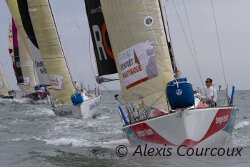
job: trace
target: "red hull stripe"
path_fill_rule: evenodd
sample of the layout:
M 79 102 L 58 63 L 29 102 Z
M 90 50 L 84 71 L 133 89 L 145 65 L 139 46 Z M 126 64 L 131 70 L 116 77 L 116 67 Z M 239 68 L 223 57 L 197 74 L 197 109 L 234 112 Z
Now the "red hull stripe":
M 142 124 L 138 124 L 130 127 L 133 132 L 135 136 L 143 141 L 148 143 L 163 144 L 174 146 L 175 146 L 175 145 L 168 141 L 157 133 L 156 131 L 145 123 L 140 123 Z
M 219 110 L 213 120 L 208 130 L 200 141 L 195 141 L 191 139 L 187 139 L 181 144 L 184 145 L 185 145 L 189 147 L 193 147 L 208 138 L 222 129 L 225 128 L 228 123 L 229 122 L 232 111 L 232 109 L 219 109 Z M 164 144 L 172 146 L 176 146 L 178 145 L 174 144 L 167 140 L 159 134 L 151 127 L 145 123 L 144 122 L 139 124 L 138 124 L 130 127 L 135 136 L 139 139 L 145 142 L 149 143 L 160 144 Z
M 182 144 L 190 147 L 193 147 L 206 139 L 219 131 L 224 128 L 225 128 L 228 123 L 229 122 L 232 111 L 232 109 L 220 109 L 217 113 L 208 130 L 204 136 L 200 141 L 194 141 L 190 139 L 185 140 Z

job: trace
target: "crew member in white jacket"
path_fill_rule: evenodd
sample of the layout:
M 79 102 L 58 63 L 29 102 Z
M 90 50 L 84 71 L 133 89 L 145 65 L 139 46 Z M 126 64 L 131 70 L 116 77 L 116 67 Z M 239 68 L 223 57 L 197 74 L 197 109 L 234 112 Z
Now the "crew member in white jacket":
M 215 88 L 212 83 L 214 81 L 210 78 L 206 78 L 208 79 L 205 81 L 207 88 L 205 96 L 203 100 L 205 101 L 203 102 L 205 102 L 212 107 L 216 107 L 217 105 L 217 92 Z

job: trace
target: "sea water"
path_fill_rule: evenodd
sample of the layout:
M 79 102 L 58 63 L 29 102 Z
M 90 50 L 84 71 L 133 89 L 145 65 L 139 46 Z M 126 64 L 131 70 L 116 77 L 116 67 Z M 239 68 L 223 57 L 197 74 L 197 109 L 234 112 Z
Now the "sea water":
M 116 154 L 116 149 L 119 145 L 123 145 L 133 150 L 121 129 L 121 121 L 118 110 L 118 104 L 113 97 L 114 94 L 121 93 L 118 91 L 103 91 L 102 104 L 97 114 L 92 119 L 82 120 L 59 117 L 55 116 L 52 110 L 46 105 L 38 105 L 26 104 L 24 101 L 16 99 L 12 100 L 0 100 L 0 167 L 4 167 L 11 166 L 15 167 L 52 166 L 145 166 L 171 166 L 184 167 L 188 166 L 193 167 L 207 167 L 214 166 L 225 167 L 229 166 L 238 167 L 250 167 L 250 91 L 236 91 L 235 98 L 235 103 L 239 109 L 233 134 L 228 144 L 231 147 L 239 147 L 243 148 L 241 156 L 233 157 L 215 157 L 207 156 L 199 157 L 193 156 L 189 157 L 185 156 L 149 157 L 140 156 L 119 158 Z

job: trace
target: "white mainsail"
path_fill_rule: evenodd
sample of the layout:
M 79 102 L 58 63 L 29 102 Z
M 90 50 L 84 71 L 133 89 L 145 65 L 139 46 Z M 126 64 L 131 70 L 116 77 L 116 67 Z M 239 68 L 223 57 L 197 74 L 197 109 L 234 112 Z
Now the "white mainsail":
M 69 72 L 67 65 L 62 49 L 52 13 L 49 2 L 48 0 L 26 0 L 28 5 L 29 11 L 30 16 L 34 31 L 43 61 L 47 71 L 53 90 L 50 91 L 53 98 L 55 98 L 58 103 L 65 104 L 72 104 L 70 97 L 75 92 L 73 85 Z
M 120 80 L 122 92 L 122 97 L 124 100 L 138 104 L 143 99 L 144 104 L 148 106 L 167 107 L 167 102 L 165 92 L 166 84 L 173 79 L 173 72 L 167 46 L 166 34 L 161 9 L 161 2 L 157 0 L 101 0 L 102 9 L 107 26 L 107 28 L 115 58 Z
M 15 22 L 17 28 L 18 34 L 18 42 L 19 48 L 18 46 L 19 51 L 19 55 L 21 64 L 22 71 L 24 82 L 20 87 L 22 89 L 27 93 L 32 93 L 34 89 L 35 84 L 35 78 L 33 64 L 28 48 L 25 46 L 27 46 L 26 42 L 28 41 L 22 39 L 25 39 L 25 33 L 22 25 L 21 18 L 19 13 L 17 4 L 16 0 L 6 0 L 7 3 L 10 11 Z
M 0 95 L 8 96 L 9 95 L 8 91 L 9 93 L 9 87 L 4 74 L 1 64 L 0 66 Z

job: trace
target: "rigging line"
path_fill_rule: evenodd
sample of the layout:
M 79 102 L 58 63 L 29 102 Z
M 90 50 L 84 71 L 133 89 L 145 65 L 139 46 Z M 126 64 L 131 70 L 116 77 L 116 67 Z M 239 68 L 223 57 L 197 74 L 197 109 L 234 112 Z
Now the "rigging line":
M 100 84 L 104 89 L 109 91 L 110 89 L 105 86 L 106 85 Z
M 178 70 L 179 66 L 175 58 L 175 55 L 172 43 L 171 35 L 169 34 L 171 34 L 169 25 L 168 21 L 168 17 L 165 5 L 165 2 L 164 4 L 164 10 L 166 18 L 165 21 L 166 19 L 167 32 L 166 34 L 168 39 L 168 43 L 170 43 L 171 49 L 169 52 L 172 52 L 173 57 L 172 57 L 174 65 L 175 65 L 175 69 L 176 67 L 178 71 L 177 72 L 177 77 L 180 77 L 181 76 L 181 72 L 179 68 Z
M 216 33 L 218 44 L 220 59 L 222 67 L 224 80 L 225 84 L 226 87 L 227 85 L 227 83 L 226 78 L 224 65 L 222 55 L 221 45 L 218 31 L 218 27 L 216 18 L 215 14 L 215 10 L 213 0 L 210 0 L 213 12 L 213 17 L 215 25 Z
M 176 7 L 174 0 L 172 0 L 173 5 L 178 18 L 180 24 L 183 32 L 184 34 L 185 39 L 187 43 L 189 49 L 195 65 L 196 69 L 198 72 L 198 74 L 200 78 L 200 80 L 203 86 L 203 81 L 201 75 L 201 73 L 199 67 L 198 62 L 196 62 L 196 60 L 192 50 L 190 44 L 188 40 L 187 35 L 184 29 L 184 27 L 180 18 L 180 16 Z
M 72 62 L 70 63 L 69 64 L 69 67 L 73 67 L 72 66 L 73 63 L 73 66 L 77 69 L 75 70 L 76 72 L 78 77 L 81 78 L 81 76 L 78 70 L 77 71 L 78 67 L 72 59 L 69 59 L 69 62 Z M 70 50 L 66 44 L 64 46 L 65 48 L 64 50 L 67 56 L 68 54 L 69 56 Z M 72 69 L 74 68 L 70 68 Z
M 84 37 L 81 30 L 80 31 L 80 26 L 77 22 L 77 21 L 76 17 L 73 17 L 73 13 L 69 11 L 67 7 L 66 7 L 68 14 L 71 18 L 73 20 L 75 20 L 75 22 L 74 22 L 76 27 L 79 32 L 82 43 L 83 44 L 84 44 L 84 40 L 83 40 L 84 38 L 82 37 Z M 93 74 L 95 79 L 96 79 L 96 77 L 93 66 L 92 61 L 92 57 L 90 43 L 91 43 L 90 36 L 89 37 L 89 47 L 90 59 L 90 63 Z M 89 35 L 91 35 L 90 29 L 89 31 Z M 73 8 L 75 9 L 73 5 L 72 4 L 72 8 Z M 97 68 L 96 66 L 96 69 L 98 72 Z
M 153 107 L 155 104 L 158 105 L 164 104 L 165 102 L 160 104 L 156 104 L 159 100 L 160 102 L 160 100 L 165 94 L 165 92 L 163 92 L 162 95 L 157 98 L 150 106 L 151 107 Z
M 188 25 L 189 32 L 191 37 L 191 41 L 192 43 L 195 56 L 196 61 L 199 69 L 200 69 L 200 67 L 198 61 L 198 56 L 196 48 L 194 41 L 193 34 L 191 29 L 190 22 L 187 11 L 185 0 L 182 0 L 183 2 L 184 7 L 185 11 L 185 13 Z M 203 89 L 205 89 L 204 83 L 202 82 L 201 81 Z M 201 72 L 199 73 L 201 80 L 202 81 L 203 81 L 202 78 Z
M 76 16 L 75 18 L 71 12 L 70 11 L 72 10 L 68 10 L 69 5 L 68 7 L 68 5 L 64 7 L 66 11 L 67 12 L 69 17 L 71 17 L 71 20 L 74 20 L 74 23 L 76 27 L 76 29 L 72 29 L 72 30 L 68 32 L 69 34 L 76 31 L 79 31 L 80 36 L 82 37 L 82 34 L 80 30 L 80 27 L 77 23 L 77 21 Z M 76 71 L 79 77 L 81 78 L 85 78 L 84 75 L 80 75 L 78 68 L 77 67 Z M 81 38 L 82 44 L 84 44 L 83 39 L 84 38 Z M 71 7 L 74 8 L 74 11 L 76 11 L 74 7 L 71 3 Z M 72 62 L 74 66 L 75 64 L 73 60 L 72 59 L 71 63 Z

